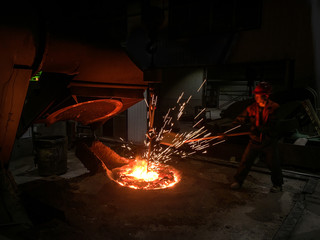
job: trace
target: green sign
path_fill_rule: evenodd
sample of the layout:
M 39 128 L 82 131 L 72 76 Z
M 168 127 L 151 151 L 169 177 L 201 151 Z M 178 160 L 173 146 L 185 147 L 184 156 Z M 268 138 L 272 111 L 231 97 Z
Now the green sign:
M 34 76 L 29 80 L 32 81 L 39 81 L 39 79 L 42 73 L 42 71 L 39 71 L 39 72 L 34 75 L 36 76 Z

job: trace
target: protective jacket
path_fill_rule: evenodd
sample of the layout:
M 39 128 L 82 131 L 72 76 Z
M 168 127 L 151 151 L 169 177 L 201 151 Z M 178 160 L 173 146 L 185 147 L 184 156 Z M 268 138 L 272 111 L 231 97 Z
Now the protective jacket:
M 268 144 L 273 140 L 277 138 L 276 123 L 277 122 L 276 111 L 280 105 L 274 102 L 269 99 L 265 107 L 263 108 L 261 107 L 255 102 L 249 106 L 237 117 L 235 121 L 243 125 L 250 124 L 250 130 L 251 132 L 250 137 L 253 143 L 264 144 Z

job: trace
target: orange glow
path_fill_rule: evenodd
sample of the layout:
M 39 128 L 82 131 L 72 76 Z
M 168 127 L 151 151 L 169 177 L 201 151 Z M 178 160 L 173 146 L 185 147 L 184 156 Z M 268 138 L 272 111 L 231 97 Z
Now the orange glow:
M 136 160 L 131 163 L 127 165 L 112 170 L 112 175 L 111 179 L 113 180 L 122 186 L 129 187 L 135 189 L 153 190 L 160 189 L 168 188 L 173 186 L 180 181 L 180 176 L 179 172 L 175 169 L 167 165 L 161 164 L 157 164 L 152 162 L 148 164 L 146 160 Z
M 79 103 L 60 109 L 53 113 L 48 116 L 44 121 L 46 124 L 50 125 L 58 121 L 65 120 L 73 120 L 79 122 L 84 125 L 91 124 L 97 122 L 102 122 L 107 120 L 113 116 L 119 113 L 119 111 L 123 108 L 123 104 L 121 101 L 113 99 L 100 99 L 98 100 L 93 100 Z
M 139 161 L 137 161 L 136 164 L 133 168 L 134 169 L 128 169 L 127 173 L 126 174 L 127 176 L 131 176 L 136 178 L 139 179 L 149 182 L 149 181 L 153 181 L 157 179 L 159 175 L 158 174 L 158 173 L 152 170 L 149 170 L 148 172 L 147 165 L 147 161 L 143 160 Z

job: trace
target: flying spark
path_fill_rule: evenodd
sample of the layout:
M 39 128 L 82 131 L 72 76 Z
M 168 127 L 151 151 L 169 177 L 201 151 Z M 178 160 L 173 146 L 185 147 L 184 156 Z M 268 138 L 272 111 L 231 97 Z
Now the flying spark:
M 194 119 L 198 118 L 206 109 L 206 108 L 203 109 L 198 113 L 199 114 L 195 116 Z
M 149 152 L 150 156 L 150 161 L 157 163 L 162 162 L 166 162 L 171 160 L 172 155 L 177 155 L 183 158 L 187 157 L 201 151 L 201 153 L 207 153 L 206 149 L 212 146 L 225 142 L 227 140 L 224 139 L 220 141 L 212 143 L 212 141 L 221 139 L 221 136 L 215 136 L 210 132 L 203 126 L 196 130 L 173 134 L 172 130 L 175 124 L 176 120 L 180 120 L 185 111 L 187 104 L 189 104 L 192 98 L 191 94 L 184 103 L 182 100 L 185 93 L 183 91 L 179 96 L 176 102 L 176 106 L 170 107 L 164 116 L 162 124 L 159 131 L 155 131 L 155 142 L 161 142 L 167 134 L 173 137 L 170 144 L 164 144 L 167 146 L 156 144 L 152 146 L 153 150 Z M 151 105 L 156 106 L 158 98 L 157 96 L 153 95 L 151 99 L 149 105 L 146 99 L 144 99 L 147 106 Z M 188 144 L 193 151 L 188 153 L 180 149 L 184 144 Z M 193 119 L 197 119 L 207 110 L 204 107 Z M 193 125 L 193 128 L 197 127 L 200 123 L 204 121 L 204 118 L 202 118 Z M 196 92 L 199 92 L 206 82 L 208 80 L 204 79 L 204 80 Z M 144 143 L 145 147 L 150 147 L 151 141 L 145 140 Z M 224 134 L 236 129 L 241 126 L 237 126 L 224 132 Z M 177 116 L 172 116 L 176 108 L 178 108 Z M 129 150 L 130 146 L 123 146 Z M 144 153 L 143 155 L 145 158 L 148 154 Z
M 197 123 L 193 125 L 193 128 L 199 124 L 199 123 L 203 121 L 203 117 L 202 119 L 200 119 Z
M 198 89 L 197 92 L 201 91 L 200 90 L 206 82 L 208 80 L 205 79 Z
M 184 92 L 182 92 L 177 101 L 178 104 L 184 94 Z

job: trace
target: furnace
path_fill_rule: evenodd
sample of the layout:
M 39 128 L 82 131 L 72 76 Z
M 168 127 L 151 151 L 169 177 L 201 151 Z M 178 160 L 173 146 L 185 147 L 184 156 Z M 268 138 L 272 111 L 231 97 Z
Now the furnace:
M 112 170 L 112 174 L 108 176 L 113 180 L 122 186 L 129 187 L 135 189 L 151 190 L 155 190 L 167 188 L 172 187 L 180 181 L 180 175 L 179 171 L 168 165 L 160 164 L 153 163 L 149 164 L 148 169 L 146 160 L 136 160 L 131 163 L 122 167 L 118 168 Z

